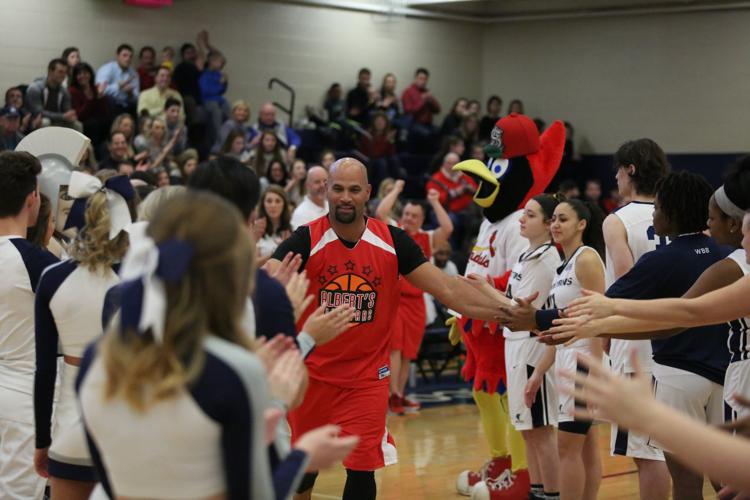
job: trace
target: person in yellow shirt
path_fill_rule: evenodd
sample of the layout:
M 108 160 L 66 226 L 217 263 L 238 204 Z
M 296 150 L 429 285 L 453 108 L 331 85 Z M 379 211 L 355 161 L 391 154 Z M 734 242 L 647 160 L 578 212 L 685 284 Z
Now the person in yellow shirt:
M 160 67 L 157 72 L 154 86 L 140 93 L 137 108 L 138 115 L 142 114 L 143 110 L 147 111 L 150 117 L 164 119 L 165 108 L 165 104 L 168 98 L 173 98 L 179 100 L 181 104 L 180 109 L 180 122 L 183 123 L 185 117 L 182 97 L 178 91 L 169 87 L 171 80 L 171 73 L 169 69 L 165 67 Z

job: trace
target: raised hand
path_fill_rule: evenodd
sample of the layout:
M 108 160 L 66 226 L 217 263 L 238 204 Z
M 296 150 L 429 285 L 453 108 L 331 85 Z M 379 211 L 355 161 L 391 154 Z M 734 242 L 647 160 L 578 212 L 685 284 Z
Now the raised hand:
M 294 448 L 306 452 L 310 459 L 307 468 L 308 471 L 315 471 L 330 467 L 344 460 L 359 442 L 359 436 L 353 436 L 339 437 L 340 427 L 333 425 L 327 425 L 315 429 L 304 434 L 295 443 Z
M 282 353 L 268 375 L 268 381 L 270 388 L 270 392 L 273 398 L 282 402 L 286 407 L 290 407 L 295 400 L 299 392 L 305 378 L 305 370 L 304 363 L 298 349 L 290 349 Z
M 299 273 L 294 273 L 285 288 L 288 297 L 292 305 L 294 312 L 295 323 L 298 320 L 314 299 L 313 295 L 307 295 L 307 291 L 309 286 L 309 279 L 306 278 L 306 271 L 304 270 Z
M 588 368 L 589 373 L 560 370 L 561 376 L 574 382 L 573 388 L 560 385 L 561 391 L 587 403 L 587 408 L 576 408 L 575 416 L 588 419 L 602 419 L 616 422 L 623 427 L 638 430 L 643 428 L 644 423 L 649 421 L 656 401 L 653 396 L 651 377 L 643 372 L 634 349 L 631 353 L 631 361 L 636 371 L 632 377 L 619 376 L 603 366 L 600 360 L 579 352 L 577 361 Z
M 330 311 L 324 312 L 327 304 L 323 304 L 316 309 L 306 321 L 302 329 L 316 340 L 316 345 L 322 345 L 332 340 L 345 331 L 349 326 L 354 317 L 355 310 L 350 304 L 342 304 Z
M 282 334 L 278 334 L 268 341 L 263 337 L 258 338 L 255 342 L 255 353 L 261 361 L 268 372 L 273 369 L 277 361 L 283 353 L 289 350 L 296 349 L 296 345 L 294 341 L 291 337 Z
M 273 272 L 270 271 L 271 267 L 267 262 L 262 268 L 268 272 L 269 272 L 270 276 L 278 280 L 282 285 L 286 286 L 292 277 L 297 272 L 302 262 L 302 256 L 289 251 L 287 254 Z
M 429 189 L 427 193 L 427 198 L 428 202 L 432 205 L 440 202 L 440 192 L 435 189 Z

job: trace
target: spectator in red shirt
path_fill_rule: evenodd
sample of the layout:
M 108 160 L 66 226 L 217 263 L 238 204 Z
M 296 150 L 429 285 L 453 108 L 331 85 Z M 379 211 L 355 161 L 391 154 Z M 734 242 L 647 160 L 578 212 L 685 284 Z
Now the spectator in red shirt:
M 101 94 L 94 82 L 94 70 L 87 62 L 81 62 L 74 67 L 69 83 L 69 91 L 71 98 L 71 104 L 79 120 L 83 125 L 83 131 L 91 140 L 95 146 L 99 146 L 106 138 L 107 127 L 110 121 L 107 102 Z
M 433 150 L 431 140 L 436 135 L 437 131 L 433 124 L 433 115 L 440 112 L 441 107 L 438 101 L 427 88 L 427 84 L 429 77 L 429 72 L 423 68 L 418 68 L 415 73 L 414 82 L 402 93 L 402 103 L 405 117 L 404 124 L 410 133 L 409 148 L 412 152 L 416 149 Z
M 145 46 L 140 49 L 139 56 L 139 65 L 137 69 L 137 72 L 139 76 L 140 88 L 141 91 L 153 87 L 155 84 L 155 78 L 158 68 L 155 64 L 156 57 L 156 53 L 154 48 L 150 46 Z
M 446 153 L 439 170 L 429 178 L 426 184 L 426 193 L 433 189 L 438 191 L 440 204 L 446 209 L 454 227 L 454 232 L 450 240 L 455 249 L 460 249 L 464 242 L 464 237 L 471 224 L 470 210 L 473 196 L 478 186 L 472 178 L 459 171 L 453 171 L 452 167 L 460 161 L 460 157 L 455 153 Z
M 426 185 L 426 190 L 434 189 L 438 191 L 440 195 L 439 199 L 441 204 L 450 212 L 457 213 L 466 209 L 472 202 L 472 198 L 477 187 L 476 182 L 468 176 L 461 172 L 452 170 L 452 167 L 460 161 L 459 155 L 453 153 L 447 153 L 444 158 L 441 167 L 428 181 Z
M 441 107 L 438 101 L 427 88 L 427 84 L 429 77 L 429 72 L 423 68 L 418 68 L 415 73 L 415 77 L 413 83 L 402 93 L 402 102 L 405 113 L 413 116 L 413 123 L 423 125 L 432 126 L 433 115 L 440 112 Z

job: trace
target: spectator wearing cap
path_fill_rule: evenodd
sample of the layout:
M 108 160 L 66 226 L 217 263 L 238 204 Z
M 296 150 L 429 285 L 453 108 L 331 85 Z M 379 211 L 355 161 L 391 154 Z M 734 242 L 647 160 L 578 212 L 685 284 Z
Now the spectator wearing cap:
M 116 59 L 106 63 L 97 70 L 95 82 L 103 88 L 103 93 L 110 98 L 117 113 L 126 112 L 135 115 L 137 101 L 140 93 L 140 83 L 138 73 L 131 67 L 133 48 L 127 44 L 121 44 L 116 51 Z
M 72 109 L 70 95 L 67 89 L 61 85 L 66 78 L 68 69 L 64 60 L 58 58 L 50 61 L 46 78 L 38 78 L 27 88 L 26 98 L 31 112 L 41 114 L 43 118 L 42 126 L 53 125 L 70 127 L 82 131 L 82 125 L 77 120 L 77 113 Z
M 5 106 L 0 111 L 0 130 L 2 134 L 0 137 L 0 151 L 5 150 L 14 150 L 24 136 L 20 130 L 21 113 L 16 107 Z
M 15 107 L 19 112 L 21 116 L 20 129 L 22 133 L 27 134 L 32 131 L 41 126 L 42 118 L 41 114 L 33 115 L 24 104 L 24 89 L 18 86 L 6 89 L 4 105 L 8 107 Z
M 181 122 L 184 122 L 184 109 L 182 105 L 182 97 L 178 91 L 170 88 L 171 78 L 171 73 L 169 69 L 165 67 L 160 67 L 156 73 L 154 86 L 140 93 L 138 100 L 137 111 L 139 116 L 147 112 L 149 117 L 165 119 L 165 105 L 168 99 L 178 100 L 180 106 L 179 118 Z

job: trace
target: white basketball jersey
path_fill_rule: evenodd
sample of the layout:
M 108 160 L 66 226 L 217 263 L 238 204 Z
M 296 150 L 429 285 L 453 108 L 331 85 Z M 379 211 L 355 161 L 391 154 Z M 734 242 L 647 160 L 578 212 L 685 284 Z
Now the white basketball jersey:
M 583 254 L 586 250 L 594 252 L 603 268 L 604 264 L 595 249 L 583 245 L 574 252 L 572 256 L 557 269 L 545 306 L 546 309 L 562 309 L 566 307 L 575 299 L 582 296 L 582 288 L 576 274 L 576 263 L 579 256 Z M 590 346 L 592 339 L 585 339 L 577 341 L 569 346 L 558 345 L 557 349 L 576 348 L 585 352 L 590 352 Z
M 642 255 L 653 250 L 658 246 L 668 244 L 668 239 L 656 235 L 653 226 L 653 202 L 633 201 L 614 212 L 623 224 L 625 228 L 628 244 L 635 264 Z M 652 349 L 650 340 L 629 340 L 612 339 L 609 354 L 615 367 L 618 371 L 622 369 L 627 373 L 633 372 L 629 352 L 632 349 L 637 349 L 639 359 L 643 368 L 649 371 L 652 364 Z M 607 247 L 606 252 L 605 283 L 607 288 L 615 282 L 613 260 Z
M 480 227 L 475 244 L 471 251 L 466 268 L 465 275 L 473 273 L 482 276 L 490 276 L 495 277 L 503 275 L 506 271 L 512 267 L 527 244 L 527 240 L 520 235 L 520 225 L 519 220 L 523 210 L 519 210 L 494 223 L 484 219 Z
M 546 302 L 552 280 L 556 273 L 556 269 L 560 266 L 561 262 L 557 248 L 550 242 L 536 248 L 528 247 L 519 257 L 512 269 L 506 290 L 506 297 L 511 298 L 527 297 L 538 291 L 538 297 L 533 302 L 534 307 L 539 308 Z M 529 331 L 514 332 L 505 327 L 503 333 L 506 338 L 527 338 L 531 335 Z
M 730 322 L 730 330 L 727 343 L 730 354 L 730 362 L 746 360 L 750 359 L 750 315 Z M 727 258 L 732 260 L 739 266 L 742 271 L 744 276 L 750 275 L 750 265 L 747 263 L 745 250 L 740 248 L 732 252 Z

